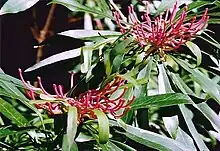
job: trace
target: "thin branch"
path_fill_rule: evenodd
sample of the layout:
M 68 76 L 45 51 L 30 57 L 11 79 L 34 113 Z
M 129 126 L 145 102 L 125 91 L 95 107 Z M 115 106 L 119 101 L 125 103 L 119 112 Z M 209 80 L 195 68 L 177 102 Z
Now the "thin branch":
M 53 16 L 56 6 L 56 4 L 52 4 L 51 8 L 48 15 L 46 22 L 43 29 L 40 31 L 40 35 L 37 40 L 38 40 L 39 44 L 40 43 L 45 40 L 46 37 L 48 33 L 52 20 Z M 37 64 L 41 59 L 43 55 L 43 47 L 39 47 L 37 51 L 37 55 L 36 62 Z

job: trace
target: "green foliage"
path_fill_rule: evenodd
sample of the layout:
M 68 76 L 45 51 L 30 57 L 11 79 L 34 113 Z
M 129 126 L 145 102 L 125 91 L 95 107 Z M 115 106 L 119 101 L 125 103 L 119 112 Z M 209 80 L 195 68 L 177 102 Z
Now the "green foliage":
M 40 0 L 8 0 L 3 6 L 0 10 L 0 15 L 11 13 L 17 13 L 22 11 L 26 11 L 24 10 L 28 9 L 37 3 Z
M 209 130 L 211 134 L 216 134 L 215 138 L 220 132 L 220 121 L 218 113 L 213 108 L 212 103 L 219 107 L 220 99 L 220 86 L 219 65 L 219 55 L 220 43 L 208 34 L 208 26 L 179 48 L 171 49 L 159 47 L 148 40 L 144 41 L 143 47 L 140 46 L 140 40 L 131 33 L 138 32 L 143 35 L 143 31 L 136 31 L 135 25 L 131 23 L 139 12 L 142 2 L 134 4 L 137 13 L 129 18 L 130 22 L 123 20 L 124 16 L 120 16 L 119 20 L 115 19 L 111 10 L 119 10 L 118 6 L 111 0 L 89 0 L 85 2 L 78 0 L 52 0 L 49 4 L 54 3 L 63 5 L 73 12 L 87 13 L 104 24 L 103 20 L 109 19 L 121 22 L 122 26 L 130 29 L 122 34 L 116 31 L 104 30 L 69 30 L 57 34 L 89 43 L 84 46 L 53 55 L 28 68 L 24 72 L 29 72 L 59 62 L 72 59 L 75 65 L 69 69 L 80 75 L 68 92 L 61 98 L 61 88 L 55 89 L 56 95 L 50 95 L 44 92 L 36 95 L 36 99 L 30 100 L 24 94 L 30 93 L 33 87 L 0 71 L 0 138 L 4 149 L 15 150 L 62 150 L 66 151 L 89 150 L 112 150 L 119 151 L 124 150 L 133 151 L 145 146 L 146 150 L 150 148 L 165 151 L 193 151 L 198 149 L 202 151 L 213 150 L 216 144 L 216 139 L 205 133 Z M 186 22 L 191 20 L 196 13 L 198 17 L 203 15 L 205 7 L 211 7 L 209 24 L 219 24 L 219 13 L 215 11 L 220 7 L 218 0 L 213 2 L 201 1 L 195 1 L 188 5 L 188 17 Z M 0 15 L 8 13 L 16 13 L 28 9 L 39 1 L 8 0 L 0 11 Z M 161 4 L 153 15 L 157 16 L 173 6 L 175 1 L 162 0 Z M 49 104 L 56 103 L 57 107 L 62 109 L 60 115 L 47 113 L 50 109 Z M 81 108 L 77 108 L 77 103 L 75 97 L 88 102 L 88 98 L 92 99 L 93 103 Z M 214 67 L 203 61 L 205 53 L 212 56 L 208 59 L 214 60 L 216 72 L 212 72 Z M 195 41 L 191 41 L 197 38 L 206 42 L 210 51 L 202 47 Z M 123 82 L 113 84 L 113 90 L 103 89 L 110 86 L 119 77 Z M 177 22 L 182 15 L 183 7 L 178 12 L 173 22 Z M 104 98 L 99 103 L 95 102 L 100 97 Z M 45 105 L 43 110 L 38 110 L 40 105 Z M 90 108 L 96 103 L 98 109 Z M 100 96 L 89 96 L 95 92 Z M 122 98 L 119 102 L 113 102 L 118 98 Z M 121 108 L 117 112 L 113 112 L 116 108 Z M 122 117 L 116 118 L 116 115 L 125 115 Z M 106 105 L 104 99 L 110 102 Z M 117 107 L 111 107 L 112 103 Z M 104 109 L 104 105 L 109 106 Z

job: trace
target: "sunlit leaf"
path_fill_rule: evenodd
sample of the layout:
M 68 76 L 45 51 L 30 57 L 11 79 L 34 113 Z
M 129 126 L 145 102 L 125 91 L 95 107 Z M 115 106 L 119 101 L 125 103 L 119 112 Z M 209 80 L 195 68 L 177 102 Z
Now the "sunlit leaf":
M 188 128 L 196 143 L 200 151 L 209 151 L 209 150 L 203 141 L 200 135 L 197 131 L 192 121 L 193 115 L 193 113 L 183 105 L 179 105 L 180 109 L 182 113 Z
M 187 146 L 165 136 L 161 135 L 158 134 L 150 131 L 145 130 L 135 127 L 131 126 L 126 124 L 125 131 L 127 132 L 123 133 L 124 132 L 118 132 L 125 135 L 129 138 L 139 143 L 152 148 L 163 151 L 184 151 L 189 150 L 191 149 Z M 112 121 L 111 120 L 111 124 L 116 125 L 114 126 L 119 126 L 116 122 Z
M 172 58 L 177 61 L 177 63 L 181 66 L 187 71 L 191 73 L 194 80 L 201 86 L 203 90 L 216 100 L 216 101 L 220 103 L 220 94 L 218 89 L 217 88 L 216 84 L 210 79 L 201 73 L 198 69 L 194 69 L 190 68 L 190 65 L 185 61 L 180 59 Z
M 178 116 L 173 116 L 171 117 L 163 117 L 163 121 L 166 128 L 168 132 L 172 138 L 176 139 L 177 133 L 178 128 L 179 124 Z
M 201 104 L 197 104 L 196 106 L 206 117 L 211 123 L 217 132 L 218 131 L 220 134 L 220 117 L 214 112 L 216 111 L 214 111 L 209 107 L 207 103 L 199 103 Z
M 201 113 L 204 114 L 204 115 L 211 123 L 215 129 L 216 131 L 220 132 L 220 119 L 218 115 L 207 105 L 208 104 L 204 102 L 199 104 L 194 104 L 195 107 L 199 110 L 200 110 Z M 171 76 L 174 82 L 182 92 L 182 93 L 186 94 L 190 94 L 191 95 L 196 96 L 193 91 L 189 88 L 179 76 L 175 74 L 170 74 L 173 76 Z M 194 99 L 193 101 L 195 101 Z
M 162 0 L 161 3 L 157 9 L 157 11 L 155 15 L 156 16 L 157 16 L 161 13 L 167 10 L 168 9 L 172 8 L 177 0 Z
M 177 141 L 185 145 L 186 147 L 187 145 L 190 149 L 190 151 L 197 151 L 196 147 L 195 146 L 192 138 L 185 132 L 179 127 L 177 131 L 177 135 L 176 140 Z
M 144 79 L 147 81 L 149 81 L 152 67 L 153 59 L 152 57 L 151 57 L 147 65 L 139 72 L 137 76 L 137 80 Z M 138 97 L 141 95 L 144 95 L 146 91 L 147 87 L 147 83 L 146 85 L 139 85 L 135 87 L 135 96 Z
M 31 7 L 39 1 L 40 0 L 8 0 L 2 7 L 0 10 L 0 15 L 6 14 L 9 13 L 15 13 L 19 12 L 24 11 L 29 8 Z
M 83 64 L 81 64 L 81 72 L 83 73 L 87 73 L 91 66 L 92 60 L 92 49 L 91 51 L 88 47 L 84 47 L 82 48 L 82 52 L 83 56 L 82 54 L 83 58 Z
M 191 4 L 187 5 L 187 9 L 188 7 L 187 12 L 193 11 L 191 10 L 196 9 L 197 9 L 207 5 L 211 5 L 215 3 L 214 2 L 200 1 L 197 1 L 193 2 Z M 177 15 L 176 13 L 175 21 L 178 19 L 183 11 L 184 8 L 180 8 L 182 9 L 178 10 Z
M 162 64 L 159 64 L 157 65 L 159 70 L 158 80 L 159 94 L 172 93 L 173 91 L 170 84 L 168 77 L 166 73 L 166 71 L 164 67 L 164 66 L 163 62 Z
M 71 37 L 73 38 L 77 38 L 87 40 L 94 40 L 95 38 L 99 38 L 106 39 L 103 37 L 109 38 L 107 37 L 111 37 L 120 36 L 122 34 L 119 32 L 114 31 L 102 30 L 86 30 L 79 29 L 75 30 L 70 30 L 59 33 L 58 34 Z
M 109 122 L 107 116 L 101 111 L 97 109 L 94 110 L 94 111 L 98 119 L 98 127 L 99 135 L 98 133 L 99 137 L 99 142 L 100 144 L 104 144 L 108 142 L 109 138 Z
M 93 137 L 82 132 L 81 131 L 75 140 L 77 142 L 85 142 L 90 141 L 95 139 Z
M 25 72 L 29 72 L 37 69 L 47 65 L 52 64 L 56 62 L 73 58 L 80 56 L 81 52 L 81 50 L 82 49 L 79 48 L 75 49 L 63 52 L 52 56 L 47 58 L 32 66 L 25 70 Z
M 111 14 L 103 13 L 104 12 L 95 8 L 93 8 L 83 5 L 76 1 L 70 0 L 52 0 L 51 4 L 52 3 L 57 3 L 62 5 L 66 7 L 72 11 L 84 12 L 89 13 L 95 14 L 100 16 L 109 18 L 113 19 L 113 16 Z
M 77 108 L 72 106 L 70 106 L 68 110 L 67 125 L 67 135 L 66 133 L 69 149 L 70 151 L 70 148 L 74 145 L 76 145 L 74 140 L 75 138 L 75 136 L 77 131 L 77 127 L 78 123 L 77 125 L 78 119 Z
M 192 52 L 196 57 L 197 59 L 197 66 L 199 66 L 200 65 L 202 60 L 202 56 L 200 48 L 194 43 L 190 41 L 188 41 L 187 40 L 186 45 Z

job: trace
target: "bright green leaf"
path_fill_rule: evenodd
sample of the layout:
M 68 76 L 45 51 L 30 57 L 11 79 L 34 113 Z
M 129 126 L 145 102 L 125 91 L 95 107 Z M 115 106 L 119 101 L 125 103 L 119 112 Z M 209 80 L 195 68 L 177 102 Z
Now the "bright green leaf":
M 83 58 L 83 64 L 81 64 L 81 72 L 83 73 L 87 73 L 91 66 L 92 60 L 92 49 L 91 51 L 88 47 L 84 47 L 82 48 L 82 52 L 83 56 L 82 54 Z
M 76 1 L 72 0 L 52 0 L 51 4 L 52 3 L 57 3 L 62 5 L 66 7 L 72 11 L 84 12 L 89 13 L 95 14 L 100 16 L 105 17 L 112 19 L 114 19 L 112 15 L 104 13 L 102 12 L 104 11 L 98 10 L 97 9 L 93 7 L 93 8 L 83 5 Z
M 192 103 L 190 97 L 187 95 L 180 93 L 168 93 L 170 94 L 165 94 L 150 96 L 141 96 L 136 99 L 131 105 L 132 109 L 148 108 L 153 107 L 160 107 L 171 106 L 181 104 L 190 104 Z
M 25 117 L 21 114 L 10 104 L 1 98 L 0 99 L 0 112 L 9 119 L 13 122 L 17 124 L 17 125 L 21 127 L 21 126 L 24 127 L 28 125 L 29 125 L 29 123 Z
M 78 119 L 77 108 L 72 106 L 70 106 L 68 110 L 67 123 L 67 140 L 69 145 L 68 145 L 70 149 L 75 143 L 75 141 L 74 141 L 77 130 L 77 127 L 78 123 L 77 125 Z
M 94 110 L 94 111 L 98 119 L 98 124 L 99 138 L 99 142 L 100 144 L 104 144 L 108 142 L 109 138 L 109 122 L 107 116 L 101 111 L 97 109 Z

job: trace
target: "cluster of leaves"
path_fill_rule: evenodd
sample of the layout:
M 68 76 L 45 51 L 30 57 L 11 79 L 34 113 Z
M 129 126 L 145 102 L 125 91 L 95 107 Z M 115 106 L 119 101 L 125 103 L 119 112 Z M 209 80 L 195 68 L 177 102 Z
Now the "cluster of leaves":
M 62 150 L 68 151 L 75 150 L 138 150 L 144 146 L 158 150 L 171 150 L 175 151 L 198 150 L 204 151 L 214 149 L 220 137 L 220 119 L 218 114 L 210 107 L 209 102 L 213 103 L 219 107 L 220 99 L 219 52 L 220 44 L 209 35 L 210 30 L 204 30 L 198 38 L 204 40 L 209 46 L 210 51 L 201 48 L 193 42 L 188 41 L 185 46 L 181 47 L 184 51 L 165 54 L 167 58 L 165 62 L 160 60 L 160 56 L 156 54 L 151 55 L 145 59 L 144 54 L 149 48 L 145 47 L 145 51 L 128 32 L 123 34 L 119 32 L 107 30 L 71 30 L 58 33 L 59 36 L 66 36 L 87 41 L 86 45 L 79 48 L 67 51 L 57 54 L 45 59 L 26 70 L 26 73 L 48 65 L 65 60 L 70 59 L 76 60 L 82 58 L 70 70 L 76 73 L 80 73 L 80 82 L 68 92 L 69 96 L 73 94 L 78 85 L 83 84 L 88 87 L 92 85 L 103 87 L 118 75 L 128 82 L 119 88 L 128 87 L 125 98 L 129 99 L 133 94 L 136 98 L 131 106 L 131 110 L 121 119 L 115 119 L 109 115 L 105 114 L 99 110 L 94 111 L 97 117 L 95 120 L 88 119 L 78 125 L 77 120 L 77 111 L 75 107 L 69 107 L 67 114 L 50 116 L 44 112 L 35 108 L 34 104 L 45 102 L 45 100 L 38 100 L 32 101 L 26 98 L 23 92 L 24 87 L 21 81 L 1 72 L 0 75 L 0 108 L 1 116 L 0 123 L 2 126 L 0 129 L 1 147 L 6 149 L 15 150 Z M 115 21 L 110 9 L 113 4 L 116 9 L 116 6 L 113 1 L 97 0 L 92 1 L 93 9 L 89 0 L 85 3 L 79 0 L 53 0 L 49 3 L 55 3 L 63 5 L 72 11 L 77 12 L 83 12 L 88 15 L 101 19 L 107 18 Z M 208 24 L 220 24 L 219 13 L 215 11 L 220 7 L 220 1 L 217 0 L 213 2 L 201 1 L 192 2 L 188 6 L 189 20 L 194 16 L 196 11 L 197 16 L 202 16 L 205 7 L 210 7 L 209 15 L 211 18 Z M 40 0 L 8 0 L 0 10 L 0 15 L 11 13 L 15 13 L 26 10 Z M 175 1 L 167 1 L 163 0 L 154 15 L 158 15 L 168 8 L 172 7 Z M 179 17 L 183 9 L 180 9 L 177 13 L 176 20 Z M 134 1 L 135 6 L 141 6 L 138 2 Z M 213 62 L 211 63 L 203 62 L 205 59 Z M 114 95 L 120 95 L 120 90 Z

